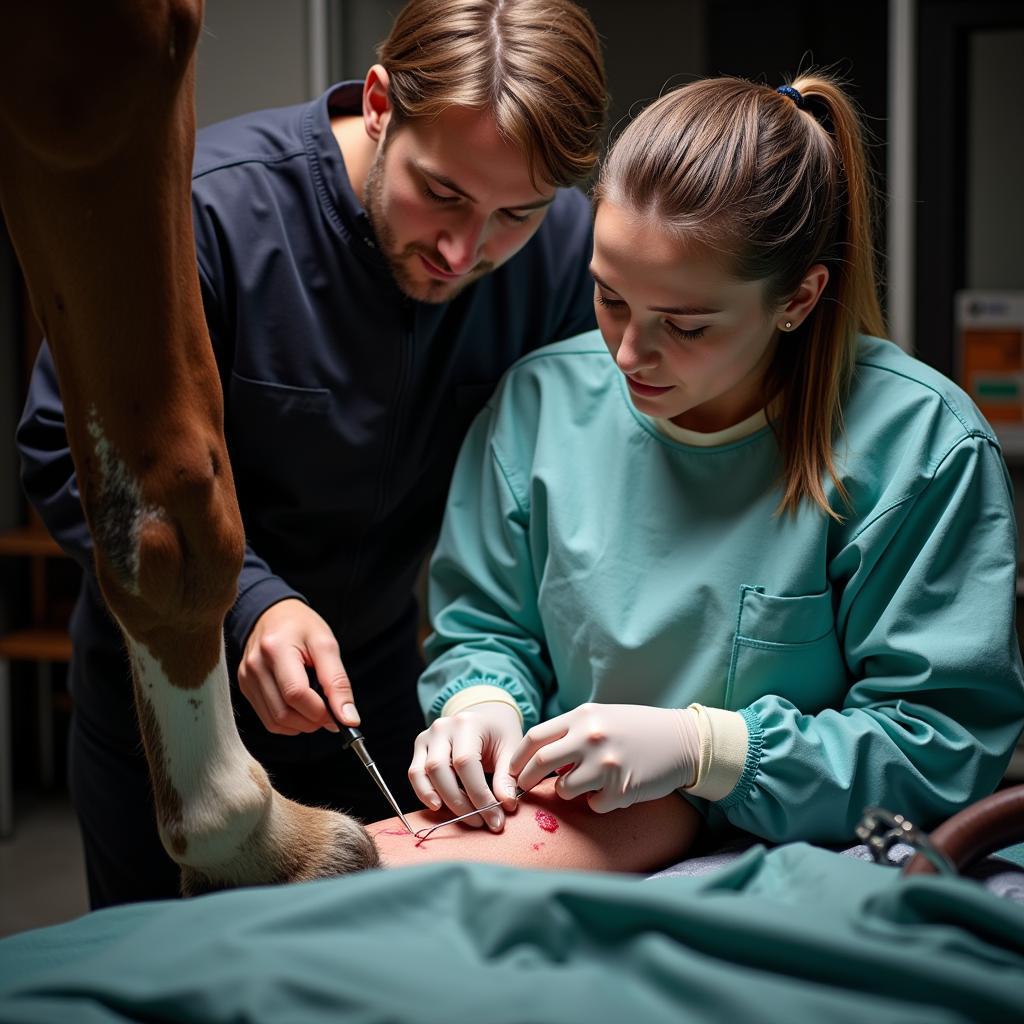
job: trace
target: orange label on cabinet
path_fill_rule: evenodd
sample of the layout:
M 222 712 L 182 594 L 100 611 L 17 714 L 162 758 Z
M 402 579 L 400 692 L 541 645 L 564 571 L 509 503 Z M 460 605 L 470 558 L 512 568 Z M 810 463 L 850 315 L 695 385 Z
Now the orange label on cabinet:
M 966 328 L 961 332 L 963 385 L 990 422 L 1021 422 L 1024 418 L 1024 332 L 1012 329 L 984 328 Z

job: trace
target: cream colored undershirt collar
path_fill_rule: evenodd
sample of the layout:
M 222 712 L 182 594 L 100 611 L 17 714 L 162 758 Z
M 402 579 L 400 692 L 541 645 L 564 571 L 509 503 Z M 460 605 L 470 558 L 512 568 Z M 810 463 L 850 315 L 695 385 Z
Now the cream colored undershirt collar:
M 647 417 L 657 430 L 672 440 L 696 447 L 713 447 L 734 442 L 756 433 L 768 423 L 765 410 L 761 409 L 745 420 L 719 431 L 707 433 L 690 430 L 678 426 L 669 420 L 651 417 Z

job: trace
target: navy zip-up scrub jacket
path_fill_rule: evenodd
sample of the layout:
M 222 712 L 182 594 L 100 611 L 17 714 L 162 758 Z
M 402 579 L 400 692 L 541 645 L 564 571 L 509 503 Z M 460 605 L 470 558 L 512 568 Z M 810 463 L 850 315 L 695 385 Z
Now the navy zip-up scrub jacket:
M 359 113 L 362 83 L 346 81 L 309 104 L 254 113 L 205 129 L 197 137 L 193 184 L 194 219 L 202 295 L 225 396 L 226 435 L 247 539 L 239 596 L 225 623 L 229 656 L 234 667 L 254 622 L 269 606 L 287 597 L 304 598 L 333 628 L 346 662 L 415 629 L 410 607 L 416 574 L 439 526 L 451 472 L 463 435 L 508 365 L 533 348 L 593 327 L 592 285 L 587 272 L 591 246 L 591 213 L 583 194 L 561 189 L 536 235 L 510 261 L 444 305 L 419 304 L 401 295 L 374 243 L 368 219 L 351 189 L 330 121 L 331 115 Z M 91 575 L 91 546 L 80 507 L 51 356 L 45 345 L 35 368 L 18 437 L 27 494 L 60 544 L 86 568 L 86 581 L 73 621 L 72 686 L 79 709 L 111 699 L 111 679 L 90 679 L 90 660 L 105 661 L 122 646 Z M 362 710 L 383 700 L 387 686 L 415 686 L 415 679 L 364 679 L 356 694 Z M 114 688 L 120 708 L 128 705 L 124 691 Z

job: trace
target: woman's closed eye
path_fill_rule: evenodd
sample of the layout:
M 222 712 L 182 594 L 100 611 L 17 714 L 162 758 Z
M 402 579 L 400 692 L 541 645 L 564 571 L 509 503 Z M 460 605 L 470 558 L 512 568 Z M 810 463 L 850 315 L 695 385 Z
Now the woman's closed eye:
M 690 330 L 684 329 L 669 321 L 665 321 L 665 325 L 669 333 L 674 336 L 686 340 L 695 340 L 701 338 L 707 330 L 707 325 Z
M 620 310 L 626 307 L 626 303 L 622 300 L 616 299 L 612 299 L 604 295 L 600 291 L 596 291 L 595 296 L 596 300 L 603 308 L 615 310 Z
M 666 319 L 664 325 L 668 333 L 673 337 L 680 340 L 693 341 L 702 338 L 707 330 L 707 325 L 692 329 L 685 329 Z M 628 308 L 626 302 L 620 299 L 613 299 L 603 294 L 600 290 L 595 290 L 595 299 L 601 307 L 614 313 L 620 314 Z

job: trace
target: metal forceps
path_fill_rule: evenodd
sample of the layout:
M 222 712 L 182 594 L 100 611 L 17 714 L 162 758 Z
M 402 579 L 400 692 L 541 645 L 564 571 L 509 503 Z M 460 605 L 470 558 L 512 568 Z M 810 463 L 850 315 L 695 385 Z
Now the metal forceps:
M 428 838 L 432 833 L 441 828 L 471 817 L 501 804 L 501 800 L 497 800 L 484 806 L 429 827 L 422 828 L 413 833 L 416 839 L 421 842 Z M 525 791 L 517 787 L 514 794 L 514 799 L 518 799 L 525 795 Z

